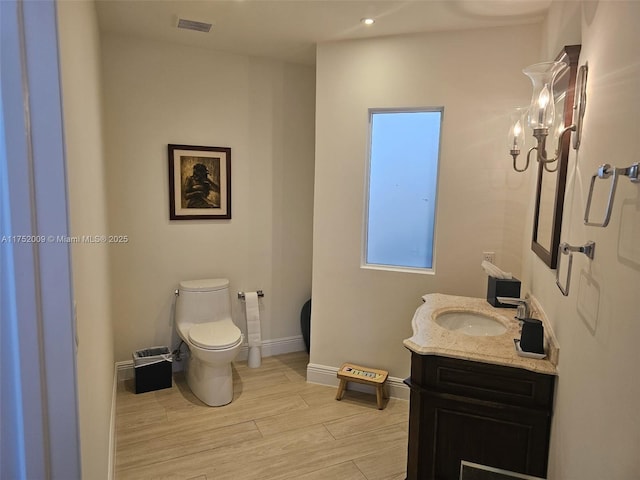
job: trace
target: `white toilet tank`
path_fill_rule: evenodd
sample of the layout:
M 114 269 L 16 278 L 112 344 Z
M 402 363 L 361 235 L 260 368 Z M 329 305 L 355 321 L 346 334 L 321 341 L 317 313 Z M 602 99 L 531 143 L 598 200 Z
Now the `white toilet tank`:
M 176 322 L 194 324 L 219 321 L 224 319 L 231 318 L 231 309 L 229 291 L 229 283 L 228 279 L 204 279 L 200 280 L 192 280 L 179 282 L 179 295 L 176 302 Z

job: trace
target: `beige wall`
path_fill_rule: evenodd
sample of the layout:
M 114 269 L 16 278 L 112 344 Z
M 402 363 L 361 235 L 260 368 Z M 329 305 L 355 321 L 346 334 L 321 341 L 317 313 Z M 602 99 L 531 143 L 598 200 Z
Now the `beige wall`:
M 630 2 L 584 2 L 568 10 L 565 2 L 555 3 L 548 21 L 546 40 L 552 58 L 562 46 L 559 33 L 552 26 L 565 26 L 572 35 L 561 40 L 582 44 L 580 62 L 589 64 L 587 100 L 582 142 L 579 153 L 571 151 L 561 240 L 578 246 L 589 240 L 596 241 L 595 259 L 591 261 L 579 254 L 574 257 L 570 295 L 565 298 L 555 286 L 555 275 L 526 248 L 523 252 L 526 285 L 540 300 L 555 329 L 560 345 L 560 359 L 548 478 L 552 480 L 625 480 L 640 478 L 640 416 L 637 411 L 640 386 L 637 369 L 640 362 L 636 339 L 640 338 L 638 299 L 640 290 L 640 187 L 623 177 L 619 181 L 610 225 L 605 228 L 584 226 L 582 221 L 591 177 L 602 162 L 624 167 L 638 161 L 637 140 L 640 130 L 638 107 L 640 100 L 640 30 L 636 27 L 640 16 L 640 3 Z M 593 217 L 602 217 L 605 202 L 604 193 L 610 183 L 598 181 L 598 196 L 594 198 Z
M 514 174 L 505 144 L 511 107 L 529 102 L 530 86 L 520 69 L 537 60 L 541 46 L 541 26 L 532 25 L 513 28 L 453 32 L 324 44 L 319 46 L 317 63 L 316 150 L 314 226 L 312 335 L 311 364 L 336 368 L 346 360 L 389 370 L 391 376 L 407 377 L 410 355 L 401 342 L 411 335 L 410 321 L 423 293 L 438 292 L 482 297 L 486 292 L 486 276 L 480 267 L 483 251 L 495 251 L 497 265 L 519 276 L 522 243 L 531 191 L 528 176 Z M 435 275 L 370 270 L 360 268 L 368 138 L 368 109 L 376 107 L 444 106 L 437 213 Z
M 100 44 L 97 21 L 93 2 L 58 2 L 58 28 L 69 200 L 70 232 L 74 236 L 107 234 L 106 181 L 104 170 L 100 68 Z M 109 265 L 108 244 L 73 244 L 71 249 L 74 297 L 77 308 L 77 362 L 80 432 L 83 479 L 107 479 L 109 468 L 111 403 L 114 377 L 114 360 L 112 322 L 109 289 Z
M 112 233 L 128 235 L 129 243 L 111 248 L 111 289 L 116 341 L 116 361 L 129 360 L 134 350 L 154 345 L 178 345 L 172 322 L 173 292 L 180 280 L 219 277 L 230 278 L 235 322 L 244 330 L 246 326 L 243 307 L 235 292 L 263 289 L 266 295 L 261 304 L 262 335 L 265 341 L 300 336 L 299 311 L 311 293 L 311 272 L 314 135 L 314 69 L 277 62 L 149 41 L 106 35 L 103 39 L 103 57 L 109 221 Z M 169 221 L 167 143 L 232 147 L 232 219 L 212 221 Z

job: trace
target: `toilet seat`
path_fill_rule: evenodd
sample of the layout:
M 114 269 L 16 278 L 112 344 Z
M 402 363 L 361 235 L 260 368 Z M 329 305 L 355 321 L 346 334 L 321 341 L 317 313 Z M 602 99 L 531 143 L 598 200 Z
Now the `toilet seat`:
M 229 348 L 238 344 L 242 339 L 242 335 L 240 329 L 230 320 L 225 320 L 221 321 L 211 322 L 194 325 L 189 330 L 189 339 L 195 346 L 209 350 L 220 350 Z

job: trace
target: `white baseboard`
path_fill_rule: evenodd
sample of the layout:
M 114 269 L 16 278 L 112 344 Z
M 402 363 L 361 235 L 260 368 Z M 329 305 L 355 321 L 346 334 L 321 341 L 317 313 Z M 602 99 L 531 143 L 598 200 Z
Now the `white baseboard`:
M 263 340 L 262 345 L 262 356 L 266 357 L 307 350 L 302 335 L 297 336 L 287 337 L 270 340 Z M 247 360 L 248 356 L 248 344 L 243 344 L 237 358 L 239 360 Z
M 335 367 L 309 363 L 307 366 L 307 382 L 330 386 L 338 386 L 339 382 L 337 375 L 339 368 Z M 409 400 L 409 388 L 403 383 L 403 379 L 389 376 L 386 383 L 387 394 L 391 397 L 405 400 Z M 375 388 L 371 386 L 353 382 L 349 382 L 346 389 L 375 394 Z
M 132 379 L 134 378 L 134 367 L 133 360 L 129 360 L 127 361 L 120 361 L 115 363 L 116 374 L 117 376 L 117 381 L 119 382 Z
M 262 358 L 267 357 L 306 350 L 306 346 L 303 338 L 300 334 L 299 336 L 286 337 L 277 339 L 263 340 L 262 345 Z M 118 381 L 130 380 L 134 378 L 134 367 L 133 360 L 115 362 Z M 248 345 L 243 343 L 235 360 L 244 361 L 248 359 Z M 179 371 L 183 370 L 184 362 L 173 361 L 173 371 Z M 183 347 L 182 357 L 187 356 L 186 349 Z

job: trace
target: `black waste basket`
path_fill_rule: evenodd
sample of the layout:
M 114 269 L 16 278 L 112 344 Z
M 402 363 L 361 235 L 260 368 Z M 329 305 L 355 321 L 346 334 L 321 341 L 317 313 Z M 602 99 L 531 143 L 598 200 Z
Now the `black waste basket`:
M 173 387 L 172 386 L 172 356 L 168 347 L 164 346 L 156 346 L 134 352 L 133 356 L 135 376 L 135 394 Z
M 303 306 L 301 311 L 300 318 L 301 329 L 303 337 L 304 342 L 306 347 L 307 353 L 310 353 L 310 328 L 311 306 L 311 299 L 309 299 Z

